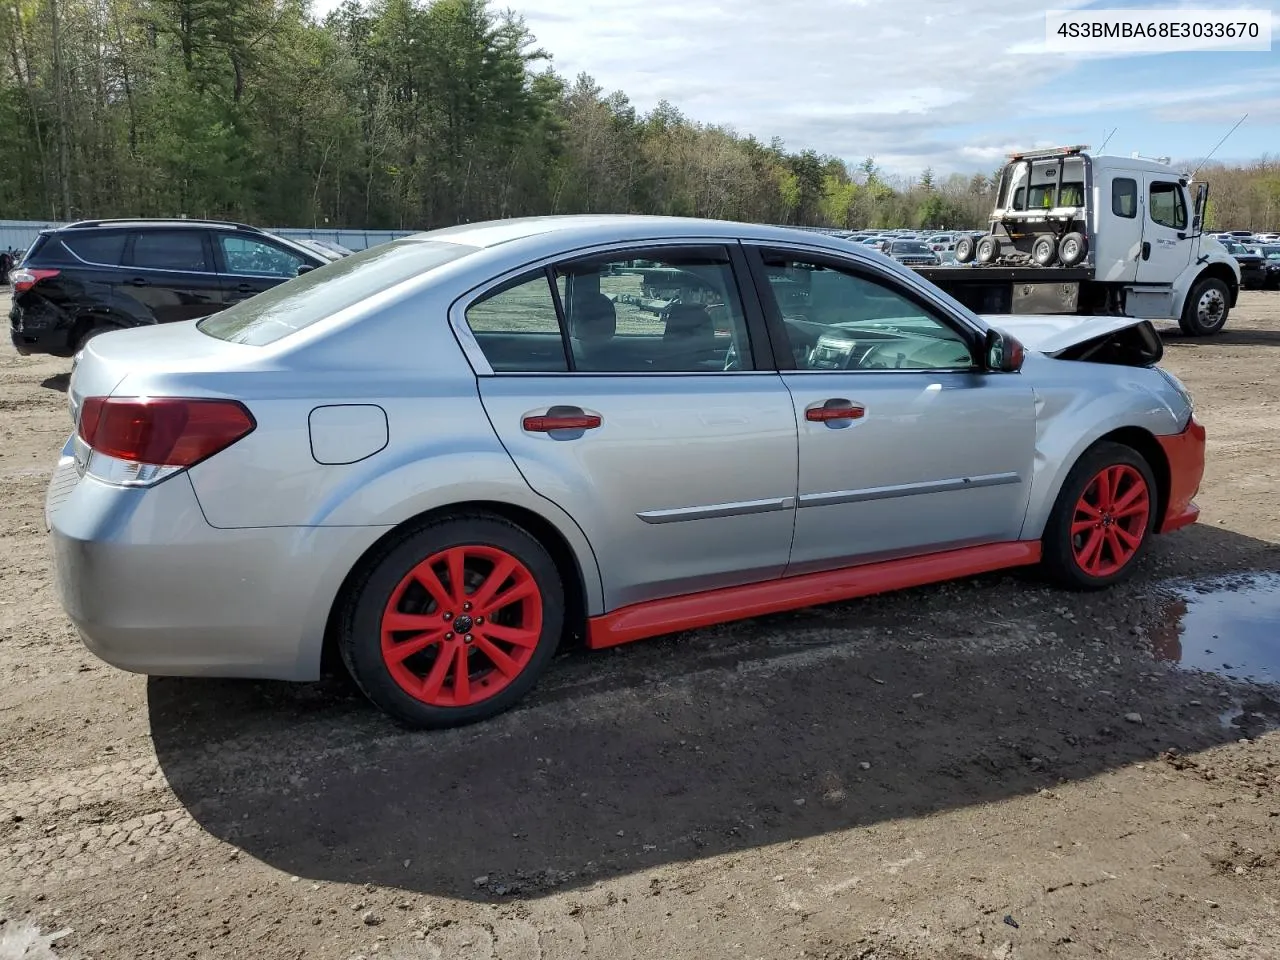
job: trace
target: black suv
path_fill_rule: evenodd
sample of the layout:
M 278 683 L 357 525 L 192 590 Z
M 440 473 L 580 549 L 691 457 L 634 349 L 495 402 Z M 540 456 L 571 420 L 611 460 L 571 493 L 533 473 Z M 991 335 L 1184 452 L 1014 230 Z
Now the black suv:
M 83 221 L 41 233 L 10 277 L 14 295 L 10 316 L 12 343 L 20 354 L 44 353 L 71 357 L 93 335 L 110 330 L 203 317 L 335 259 L 248 225 L 217 221 L 136 219 Z

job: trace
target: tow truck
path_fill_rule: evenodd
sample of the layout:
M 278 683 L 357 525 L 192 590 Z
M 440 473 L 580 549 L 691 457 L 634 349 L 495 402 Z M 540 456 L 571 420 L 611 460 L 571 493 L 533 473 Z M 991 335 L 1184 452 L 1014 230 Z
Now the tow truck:
M 1208 336 L 1220 332 L 1237 300 L 1242 278 L 1236 261 L 1203 227 L 1209 186 L 1173 169 L 1168 159 L 1091 155 L 1087 144 L 1012 153 L 999 176 L 995 203 L 985 235 L 961 238 L 956 245 L 954 266 L 916 268 L 921 275 L 975 311 L 984 314 L 1050 314 L 1121 315 L 1154 320 L 1176 320 L 1186 336 Z

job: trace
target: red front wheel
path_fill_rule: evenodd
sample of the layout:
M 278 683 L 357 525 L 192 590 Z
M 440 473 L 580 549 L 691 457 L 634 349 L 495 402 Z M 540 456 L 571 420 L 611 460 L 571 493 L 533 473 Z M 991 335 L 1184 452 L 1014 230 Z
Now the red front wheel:
M 1050 517 L 1043 539 L 1044 567 L 1059 583 L 1079 589 L 1096 589 L 1114 584 L 1131 574 L 1140 556 L 1145 552 L 1156 521 L 1157 490 L 1150 466 L 1133 448 L 1105 441 L 1094 446 L 1076 463 L 1066 480 Z
M 346 617 L 340 643 L 346 663 L 358 685 L 375 704 L 400 721 L 415 728 L 453 726 L 485 719 L 507 709 L 533 686 L 558 644 L 564 617 L 562 586 L 554 561 L 538 541 L 518 526 L 496 517 L 476 516 L 440 520 L 408 535 L 372 564 L 367 581 L 357 590 Z

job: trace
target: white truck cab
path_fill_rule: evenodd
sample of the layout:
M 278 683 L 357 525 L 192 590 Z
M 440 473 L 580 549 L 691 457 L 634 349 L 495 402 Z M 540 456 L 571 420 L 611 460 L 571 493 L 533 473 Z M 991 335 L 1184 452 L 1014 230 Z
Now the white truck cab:
M 1140 318 L 1177 320 L 1185 333 L 1202 337 L 1220 331 L 1240 289 L 1239 265 L 1216 240 L 1202 231 L 1209 186 L 1171 168 L 1167 158 L 1092 156 L 1084 145 L 1014 153 L 1002 171 L 987 234 L 976 241 L 959 240 L 955 259 L 973 270 L 927 270 L 929 279 L 983 312 L 1038 313 L 1117 313 Z

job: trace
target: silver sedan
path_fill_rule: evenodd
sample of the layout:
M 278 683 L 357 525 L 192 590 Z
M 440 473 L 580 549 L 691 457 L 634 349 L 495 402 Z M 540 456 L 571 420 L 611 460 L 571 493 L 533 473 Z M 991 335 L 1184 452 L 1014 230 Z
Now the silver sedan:
M 317 679 L 325 646 L 332 643 L 369 699 L 406 725 L 444 726 L 476 721 L 506 709 L 530 689 L 565 635 L 581 634 L 592 649 L 705 625 L 1033 563 L 1069 588 L 1102 588 L 1130 574 L 1153 536 L 1194 522 L 1205 438 L 1183 386 L 1156 365 L 1163 347 L 1149 323 L 1121 317 L 979 318 L 891 259 L 812 232 L 693 219 L 587 216 L 500 221 L 434 231 L 350 255 L 203 320 L 111 333 L 93 340 L 76 362 L 69 393 L 74 424 L 46 501 L 63 605 L 91 650 L 112 665 L 148 674 Z

